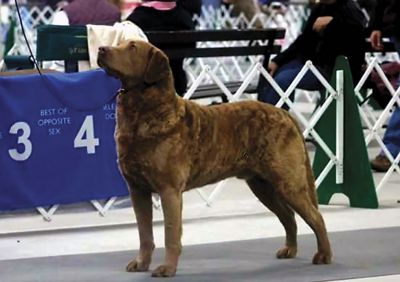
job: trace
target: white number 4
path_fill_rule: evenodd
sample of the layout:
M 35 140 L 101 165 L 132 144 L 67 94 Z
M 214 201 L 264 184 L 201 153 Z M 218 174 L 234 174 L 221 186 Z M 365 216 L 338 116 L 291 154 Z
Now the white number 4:
M 85 117 L 85 119 L 81 127 L 74 140 L 74 148 L 77 148 L 86 147 L 88 155 L 89 154 L 94 154 L 95 152 L 95 147 L 99 145 L 99 139 L 94 137 L 94 128 L 93 117 L 94 116 L 90 115 Z

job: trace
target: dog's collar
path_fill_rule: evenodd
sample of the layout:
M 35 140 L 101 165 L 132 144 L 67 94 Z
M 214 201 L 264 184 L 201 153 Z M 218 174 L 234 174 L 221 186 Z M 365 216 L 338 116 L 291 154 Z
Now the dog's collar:
M 143 81 L 143 86 L 142 85 L 138 84 L 133 86 L 124 85 L 130 87 L 128 88 L 121 88 L 117 91 L 117 95 L 120 94 L 125 94 L 130 91 L 134 89 L 143 89 L 143 88 L 144 85 L 144 88 L 153 87 L 151 86 L 156 85 L 156 82 L 152 83 L 148 83 L 144 82 Z

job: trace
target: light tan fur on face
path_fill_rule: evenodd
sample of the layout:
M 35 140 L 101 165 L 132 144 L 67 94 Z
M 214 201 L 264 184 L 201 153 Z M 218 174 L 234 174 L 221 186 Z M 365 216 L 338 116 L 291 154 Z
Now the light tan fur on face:
M 113 48 L 103 48 L 99 54 L 99 65 L 111 74 L 120 78 L 125 91 L 117 96 L 117 122 L 115 134 L 120 169 L 128 185 L 139 229 L 140 247 L 139 254 L 127 266 L 127 271 L 148 271 L 154 247 L 152 224 L 152 209 L 151 192 L 160 194 L 164 214 L 165 234 L 165 258 L 163 263 L 153 271 L 152 275 L 159 277 L 173 276 L 176 271 L 181 250 L 182 218 L 182 193 L 193 188 L 216 182 L 228 177 L 238 177 L 244 179 L 261 202 L 278 216 L 286 231 L 286 243 L 277 253 L 277 258 L 291 258 L 297 255 L 297 230 L 294 214 L 294 210 L 307 222 L 316 234 L 318 250 L 313 259 L 313 263 L 318 264 L 330 263 L 332 254 L 323 219 L 318 209 L 314 180 L 303 138 L 295 122 L 287 112 L 269 105 L 253 101 L 239 102 L 207 107 L 183 99 L 176 95 L 173 86 L 173 80 L 167 57 L 158 49 L 148 43 L 136 41 Z

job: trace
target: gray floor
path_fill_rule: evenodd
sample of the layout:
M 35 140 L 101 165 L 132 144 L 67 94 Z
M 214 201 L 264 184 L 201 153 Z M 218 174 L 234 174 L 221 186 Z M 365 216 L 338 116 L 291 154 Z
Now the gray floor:
M 282 245 L 284 231 L 276 216 L 267 211 L 255 198 L 241 180 L 230 179 L 211 207 L 207 206 L 196 192 L 184 194 L 183 255 L 177 277 L 167 281 L 343 281 L 350 278 L 352 282 L 400 282 L 399 224 L 400 220 L 400 175 L 396 172 L 379 192 L 379 209 L 350 208 L 347 198 L 339 194 L 334 196 L 329 206 L 320 206 L 333 246 L 335 264 L 328 266 L 315 266 L 310 263 L 315 249 L 315 239 L 310 235 L 311 229 L 298 217 L 299 245 L 299 255 L 297 259 L 281 261 L 274 258 L 275 251 Z M 0 282 L 30 281 L 153 281 L 148 273 L 134 274 L 125 272 L 124 267 L 139 247 L 138 233 L 131 207 L 112 210 L 103 218 L 91 206 L 88 211 L 74 212 L 66 208 L 58 210 L 51 222 L 46 222 L 37 214 L 2 215 L 0 219 Z M 164 245 L 164 231 L 161 211 L 154 210 L 155 223 L 154 234 L 157 248 Z M 162 250 L 156 250 L 152 270 L 161 262 Z M 375 184 L 382 180 L 383 174 L 374 173 Z M 204 187 L 203 193 L 209 194 L 211 190 Z M 376 156 L 377 150 L 370 152 L 370 156 Z
M 274 256 L 276 249 L 284 242 L 282 237 L 219 243 L 191 246 L 185 246 L 177 276 L 167 281 L 297 281 L 324 281 L 400 274 L 400 258 L 398 254 L 400 249 L 400 227 L 387 228 L 356 231 L 334 232 L 329 234 L 334 252 L 334 263 L 330 265 L 317 266 L 311 264 L 311 259 L 315 250 L 315 240 L 313 235 L 299 235 L 299 253 L 297 258 L 288 260 L 277 260 Z M 116 252 L 26 259 L 8 260 L 0 261 L 0 280 L 9 282 L 86 281 L 155 281 L 150 277 L 150 273 L 125 273 L 124 267 L 134 253 L 130 251 Z M 157 249 L 155 253 L 152 268 L 161 262 L 163 250 Z

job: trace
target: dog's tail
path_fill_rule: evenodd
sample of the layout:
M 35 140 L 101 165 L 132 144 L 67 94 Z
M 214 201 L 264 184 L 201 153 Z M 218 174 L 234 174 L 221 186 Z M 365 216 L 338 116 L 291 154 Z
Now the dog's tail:
M 313 172 L 311 168 L 311 165 L 309 157 L 307 150 L 305 141 L 302 135 L 302 132 L 299 125 L 297 121 L 293 116 L 288 113 L 288 115 L 296 127 L 303 141 L 304 150 L 306 157 L 305 162 L 307 182 L 308 184 L 308 190 L 309 188 L 308 194 L 314 206 L 318 209 L 318 202 L 315 183 L 315 178 Z
M 308 153 L 306 152 L 306 167 L 307 179 L 309 190 L 308 192 L 311 200 L 314 206 L 318 209 L 318 202 L 316 190 L 315 179 L 313 171 L 312 171 Z M 305 147 L 305 143 L 304 141 L 304 145 Z

